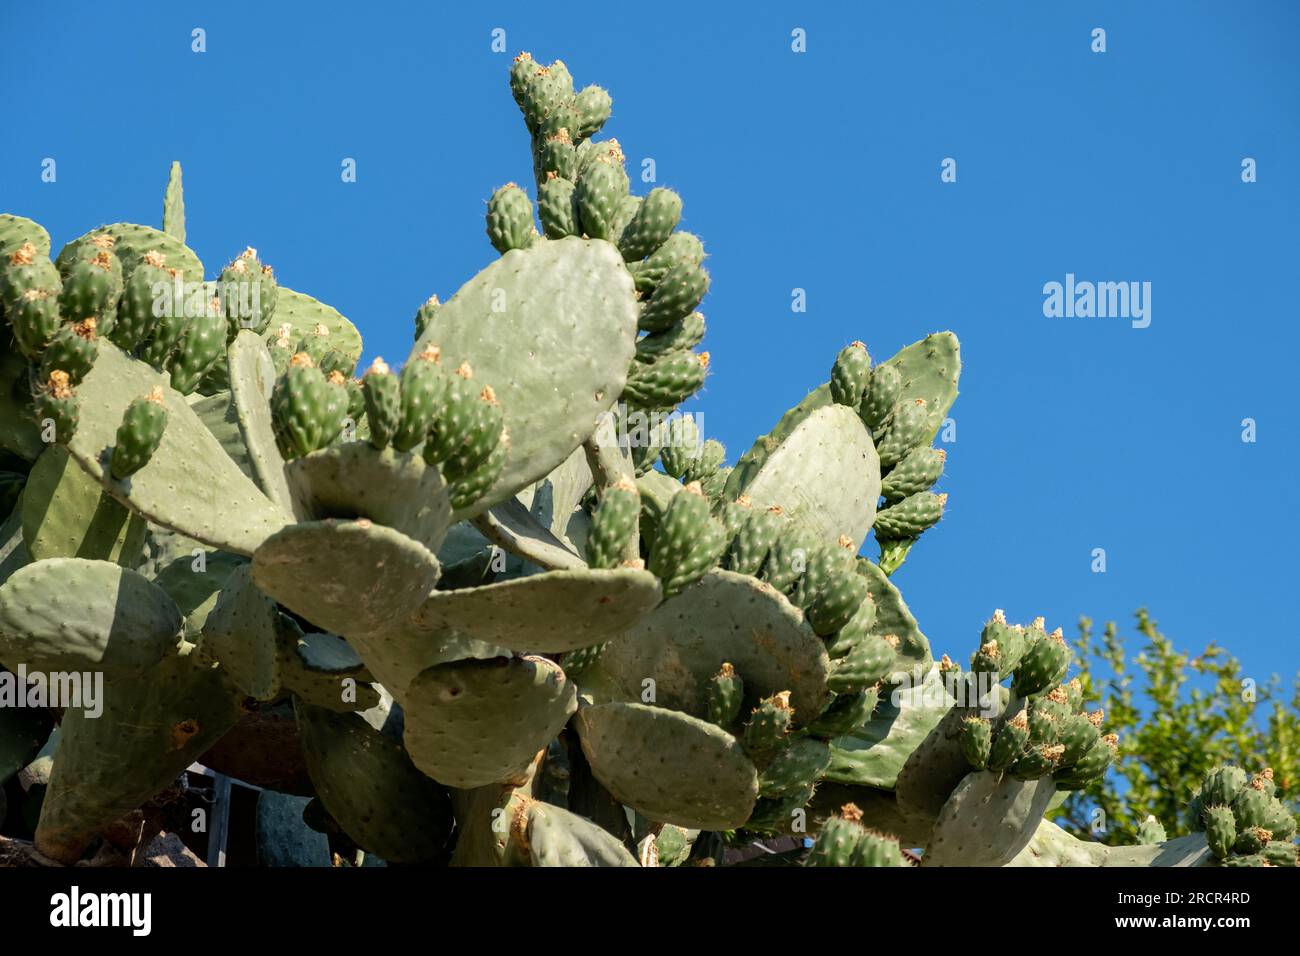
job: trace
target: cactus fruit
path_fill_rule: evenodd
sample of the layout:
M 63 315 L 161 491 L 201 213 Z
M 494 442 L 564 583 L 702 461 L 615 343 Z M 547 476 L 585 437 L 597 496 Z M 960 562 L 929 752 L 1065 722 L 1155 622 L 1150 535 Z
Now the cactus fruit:
M 808 725 L 808 731 L 815 736 L 829 739 L 852 733 L 862 728 L 871 717 L 879 701 L 880 691 L 878 686 L 873 686 L 854 693 L 837 695 L 820 715 Z
M 680 218 L 682 207 L 681 198 L 672 190 L 660 187 L 651 190 L 618 238 L 618 246 L 626 261 L 631 262 L 643 259 L 662 246 L 675 229 Z
M 1221 804 L 1213 805 L 1203 807 L 1201 814 L 1207 840 L 1211 850 L 1217 858 L 1224 859 L 1231 853 L 1237 839 L 1236 821 L 1230 808 Z
M 304 456 L 324 446 L 335 437 L 342 426 L 345 408 L 340 409 L 333 400 L 332 386 L 306 353 L 299 352 L 293 357 L 286 372 L 276 383 L 271 402 L 276 437 L 282 454 L 288 459 Z
M 830 382 L 831 397 L 834 402 L 855 408 L 859 406 L 866 391 L 871 377 L 871 359 L 863 342 L 854 342 L 840 351 L 832 368 Z
M 902 377 L 895 365 L 885 364 L 877 366 L 873 369 L 866 389 L 859 404 L 859 414 L 865 424 L 873 430 L 880 428 L 885 422 L 901 393 L 903 384 Z
M 962 752 L 975 770 L 987 769 L 992 747 L 992 727 L 988 719 L 972 714 L 964 719 L 961 727 L 960 740 Z
M 692 312 L 661 331 L 649 334 L 638 339 L 636 346 L 636 360 L 643 363 L 650 363 L 660 356 L 670 352 L 692 349 L 704 339 L 706 324 L 704 314 L 697 312 Z
M 161 387 L 155 386 L 145 397 L 134 400 L 125 411 L 112 452 L 110 469 L 113 477 L 119 480 L 125 479 L 146 465 L 160 444 L 163 436 L 167 415 Z
M 59 302 L 59 310 L 66 319 L 78 322 L 93 317 L 104 331 L 110 330 L 116 317 L 117 305 L 123 291 L 123 267 L 113 250 L 115 241 L 111 235 L 98 234 L 81 242 L 67 259 L 61 254 L 62 291 Z
M 830 749 L 826 743 L 815 738 L 806 736 L 791 739 L 765 763 L 759 777 L 759 796 L 770 798 L 780 797 L 803 791 L 814 785 L 826 771 L 831 761 Z
M 383 359 L 377 357 L 363 376 L 361 384 L 369 433 L 369 442 L 375 448 L 381 450 L 387 447 L 400 426 L 402 413 L 400 386 L 397 376 L 393 374 Z
M 836 661 L 827 681 L 828 688 L 837 694 L 858 692 L 878 683 L 893 670 L 897 656 L 895 646 L 886 637 L 870 634 L 865 637 L 845 656 Z
M 400 378 L 400 415 L 397 428 L 391 439 L 392 446 L 399 452 L 410 451 L 424 440 L 429 430 L 442 413 L 450 385 L 449 376 L 445 375 L 440 365 L 440 350 L 434 345 L 424 349 L 403 368 Z
M 67 373 L 71 385 L 76 386 L 82 381 L 92 368 L 98 352 L 97 320 L 92 316 L 81 321 L 64 325 L 54 336 L 42 357 L 42 374 L 46 379 L 55 369 Z
M 1062 679 L 1069 666 L 1071 653 L 1059 628 L 1052 634 L 1033 637 L 1023 656 L 1016 667 L 1012 690 L 1016 696 L 1027 697 L 1040 693 Z
M 894 505 L 931 488 L 941 475 L 946 461 L 946 451 L 922 444 L 908 453 L 883 477 L 881 493 L 888 503 Z
M 665 271 L 657 283 L 653 294 L 642 310 L 638 322 L 639 329 L 656 334 L 665 331 L 694 311 L 708 291 L 710 280 L 707 272 L 702 266 L 685 261 L 678 263 Z
M 807 618 L 815 633 L 824 637 L 835 634 L 852 620 L 862 602 L 871 600 L 867 583 L 855 570 L 847 570 L 833 576 L 814 598 L 807 610 Z
M 731 727 L 739 716 L 743 700 L 744 688 L 743 681 L 731 664 L 724 662 L 718 672 L 709 681 L 707 693 L 708 716 L 712 722 L 725 729 Z
M 807 866 L 824 867 L 901 867 L 909 865 L 903 854 L 898 840 L 869 830 L 861 824 L 863 813 L 855 804 L 848 804 L 823 824 L 805 862 Z
M 883 430 L 876 443 L 882 469 L 895 465 L 910 451 L 922 442 L 928 422 L 928 410 L 925 399 L 899 401 L 881 426 Z
M 726 542 L 722 526 L 710 513 L 708 502 L 697 482 L 686 486 L 673 497 L 660 522 L 646 568 L 662 581 L 665 597 L 671 597 L 697 581 L 718 562 Z
M 255 249 L 248 247 L 223 270 L 218 280 L 217 288 L 222 307 L 221 311 L 228 321 L 228 339 L 232 339 L 241 328 L 261 334 L 272 324 L 278 299 L 278 287 L 271 267 L 260 262 Z
M 515 249 L 524 249 L 531 245 L 537 235 L 533 220 L 532 205 L 524 191 L 514 183 L 508 183 L 496 190 L 488 201 L 487 222 L 487 234 L 494 248 L 503 254 Z
M 894 539 L 915 537 L 936 524 L 943 515 L 948 495 L 923 491 L 910 496 L 898 503 L 877 512 L 874 528 L 879 538 Z
M 794 715 L 790 703 L 790 691 L 783 691 L 762 700 L 752 711 L 743 728 L 742 744 L 747 752 L 759 755 L 768 754 L 780 746 L 785 740 Z
M 698 390 L 704 382 L 709 364 L 709 354 L 679 350 L 663 354 L 648 364 L 637 363 L 628 375 L 623 397 L 630 407 L 649 410 L 669 408 L 678 404 Z
M 71 388 L 69 374 L 57 369 L 50 372 L 48 378 L 35 397 L 35 416 L 43 431 L 48 428 L 52 430 L 52 439 L 60 444 L 67 444 L 74 437 L 80 417 L 79 400 Z
M 764 510 L 751 510 L 730 541 L 725 563 L 728 569 L 756 577 L 763 567 L 773 547 L 780 536 L 785 522 L 782 509 L 777 505 Z
M 629 544 L 635 535 L 640 512 L 640 496 L 635 484 L 630 479 L 624 478 L 605 490 L 593 515 L 587 542 L 588 565 L 594 568 L 613 568 L 622 563 Z

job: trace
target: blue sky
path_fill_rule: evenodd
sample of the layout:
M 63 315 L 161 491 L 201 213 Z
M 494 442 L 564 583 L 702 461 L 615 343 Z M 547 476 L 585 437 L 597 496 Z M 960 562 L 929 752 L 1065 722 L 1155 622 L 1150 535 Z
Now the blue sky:
M 1241 657 L 1251 677 L 1296 671 L 1297 470 L 1295 261 L 1300 159 L 1300 3 L 982 3 L 747 4 L 743 16 L 698 3 L 661 2 L 635 15 L 497 2 L 462 12 L 426 3 L 322 8 L 305 4 L 133 4 L 130 19 L 108 4 L 3 5 L 0 75 L 12 106 L 0 166 L 0 208 L 37 218 L 60 244 L 105 221 L 158 222 L 168 162 L 184 162 L 190 242 L 212 272 L 246 245 L 255 245 L 285 283 L 336 306 L 363 330 L 369 355 L 406 356 L 416 306 L 432 292 L 445 298 L 495 255 L 483 233 L 484 200 L 503 181 L 531 182 L 527 138 L 505 82 L 509 58 L 519 49 L 567 61 L 579 84 L 601 83 L 615 98 L 611 124 L 635 171 L 645 156 L 685 199 L 684 227 L 705 238 L 714 285 L 705 303 L 713 374 L 696 406 L 734 457 L 825 375 L 839 347 L 861 338 L 880 359 L 932 331 L 951 328 L 961 337 L 965 367 L 945 479 L 950 511 L 895 578 L 938 650 L 967 655 L 992 608 L 1072 628 L 1079 613 L 1126 621 L 1143 604 L 1183 648 L 1218 640 Z M 1136 330 L 1124 319 L 1045 318 L 1042 287 L 1070 273 L 1082 280 L 1151 282 L 1151 326 Z M 509 56 L 491 52 L 492 29 L 505 29 Z M 357 160 L 357 183 L 339 181 L 343 157 Z M 57 159 L 57 183 L 40 182 L 43 158 Z M 807 290 L 807 313 L 790 312 L 794 287 Z M 1242 158 L 1256 159 L 1258 182 L 1242 183 Z M 940 163 L 957 160 L 957 182 L 940 182 Z M 807 52 L 791 52 L 792 29 L 806 30 Z M 1091 52 L 1093 28 L 1106 29 L 1106 53 Z M 1240 440 L 1245 417 L 1257 420 L 1257 442 Z M 206 53 L 191 52 L 193 28 L 206 30 Z M 1089 570 L 1097 547 L 1106 549 L 1107 573 Z

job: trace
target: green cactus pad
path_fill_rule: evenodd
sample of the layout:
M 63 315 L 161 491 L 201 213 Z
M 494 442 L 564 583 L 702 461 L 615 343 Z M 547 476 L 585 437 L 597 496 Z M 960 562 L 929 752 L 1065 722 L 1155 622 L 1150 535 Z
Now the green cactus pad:
M 110 678 L 131 678 L 151 668 L 178 646 L 183 620 L 174 602 L 164 591 L 138 573 L 109 562 L 75 558 L 54 558 L 33 563 L 15 572 L 0 588 L 0 659 L 11 665 L 22 663 L 39 670 L 101 671 Z
M 46 448 L 29 473 L 21 505 L 23 540 L 33 561 L 56 557 L 74 557 L 112 561 L 131 567 L 137 559 L 144 543 L 146 523 L 105 492 L 101 485 L 82 470 L 63 446 L 53 445 Z
M 1096 867 L 1188 867 L 1209 865 L 1213 860 L 1203 834 L 1195 833 L 1157 844 L 1119 847 L 1078 839 L 1049 820 L 1042 820 L 1027 845 L 1005 865 L 1016 867 L 1050 867 L 1073 866 Z
M 452 369 L 468 361 L 477 380 L 491 386 L 502 406 L 510 444 L 505 466 L 487 494 L 457 516 L 470 517 L 508 498 L 555 469 L 596 429 L 599 418 L 619 398 L 634 354 L 635 308 L 631 281 L 616 250 L 607 243 L 570 238 L 539 243 L 528 249 L 509 252 L 478 274 L 439 310 L 436 320 L 416 344 L 412 357 L 431 344 L 440 346 L 443 364 Z M 511 349 L 501 349 L 502 341 L 510 341 Z
M 812 410 L 773 447 L 742 489 L 756 509 L 780 506 L 790 519 L 800 521 L 816 532 L 822 540 L 833 543 L 843 534 L 851 538 L 855 550 L 861 546 L 875 519 L 877 499 L 880 493 L 880 465 L 870 436 L 853 409 L 833 404 Z
M 825 774 L 826 779 L 842 783 L 892 790 L 896 785 L 899 773 L 910 756 L 934 730 L 951 708 L 952 699 L 944 693 L 936 672 L 932 672 L 921 685 L 884 694 L 871 719 L 860 728 L 831 740 L 831 763 Z
M 438 665 L 420 673 L 407 687 L 405 744 L 417 768 L 447 786 L 468 789 L 503 781 L 524 772 L 538 751 L 560 731 L 577 708 L 576 688 L 556 663 L 541 657 L 501 658 L 469 660 Z
M 284 461 L 276 443 L 270 411 L 270 401 L 276 377 L 273 363 L 263 340 L 251 330 L 243 329 L 235 337 L 228 350 L 230 389 L 234 409 L 251 468 L 258 483 L 269 498 L 285 511 L 291 511 L 293 500 L 285 473 Z
M 380 451 L 366 443 L 354 442 L 324 448 L 290 463 L 287 470 L 290 484 L 298 501 L 297 511 L 307 520 L 330 518 L 366 518 L 399 531 L 435 552 L 441 546 L 450 525 L 451 511 L 446 484 L 436 468 L 429 467 L 417 456 L 388 449 Z
M 256 585 L 283 605 L 324 630 L 349 637 L 374 631 L 407 618 L 434 588 L 440 571 L 436 558 L 425 546 L 398 531 L 366 520 L 346 521 L 327 519 L 288 526 L 262 543 L 253 556 L 253 578 Z M 339 555 L 347 555 L 347 575 L 338 574 Z
M 229 458 L 180 394 L 163 386 L 168 422 L 160 445 L 147 467 L 123 482 L 114 481 L 107 470 L 104 451 L 113 444 L 125 408 L 132 400 L 165 383 L 161 376 L 142 363 L 130 359 L 109 342 L 101 341 L 96 366 L 76 390 L 82 402 L 81 420 L 68 448 L 83 469 L 103 484 L 107 491 L 132 509 L 152 521 L 223 550 L 250 555 L 265 538 L 287 524 L 291 518 L 264 495 Z
M 197 661 L 188 644 L 177 653 L 167 655 L 150 670 L 148 680 L 106 681 L 103 713 L 92 720 L 80 709 L 68 709 L 61 724 L 58 756 L 42 806 L 34 844 L 47 857 L 71 866 L 97 832 L 147 802 L 217 742 L 243 715 L 240 692 L 224 678 L 219 668 Z
M 751 707 L 764 697 L 790 690 L 796 723 L 813 719 L 830 697 L 825 685 L 830 665 L 822 642 L 803 621 L 800 612 L 770 586 L 744 575 L 716 569 L 705 576 L 698 584 L 661 605 L 626 634 L 612 642 L 602 656 L 602 666 L 629 697 L 639 697 L 644 678 L 655 679 L 656 703 L 702 717 L 707 715 L 707 686 L 723 663 L 731 663 L 744 679 L 746 704 Z
M 944 804 L 922 857 L 923 866 L 1003 866 L 1029 844 L 1056 790 L 1048 778 L 1025 782 L 987 771 L 977 771 L 968 775 Z
M 354 364 L 359 360 L 362 350 L 362 338 L 354 325 L 335 309 L 309 296 L 280 285 L 277 288 L 274 318 L 262 336 L 269 344 L 278 338 L 283 327 L 288 325 L 288 339 L 296 342 L 313 333 L 319 325 L 325 325 L 328 348 L 340 353 Z
M 618 839 L 591 821 L 552 804 L 529 800 L 525 823 L 527 835 L 527 855 L 531 865 L 541 867 L 634 867 L 640 865 Z
M 480 587 L 432 592 L 418 612 L 417 623 L 428 628 L 453 628 L 473 638 L 519 652 L 561 653 L 601 643 L 630 629 L 662 601 L 658 580 L 647 571 L 629 568 L 605 570 L 591 569 L 552 571 Z
M 723 831 L 743 824 L 752 811 L 758 794 L 758 774 L 734 737 L 715 725 L 680 712 L 642 704 L 614 702 L 581 709 L 574 719 L 583 751 L 596 778 L 618 800 L 649 819 L 691 828 Z
M 898 670 L 886 679 L 891 683 L 897 683 L 906 679 L 919 680 L 931 667 L 932 659 L 929 641 L 922 632 L 898 590 L 878 566 L 864 558 L 858 557 L 857 570 L 866 578 L 876 611 L 871 633 L 883 636 L 894 635 L 899 641 L 896 649 Z
M 453 828 L 451 803 L 447 791 L 419 771 L 402 745 L 403 712 L 386 697 L 375 707 L 363 713 L 340 714 L 299 701 L 294 704 L 307 768 L 322 805 L 361 849 L 395 863 L 425 863 L 443 859 Z
M 280 652 L 281 633 L 287 630 L 275 601 L 263 594 L 253 583 L 251 566 L 245 564 L 232 571 L 226 579 L 214 608 L 207 616 L 198 649 L 205 658 L 221 664 L 223 671 L 245 694 L 262 701 L 272 700 L 279 695 L 281 687 Z
M 496 506 L 473 519 L 472 523 L 488 541 L 544 569 L 551 570 L 572 570 L 585 568 L 585 563 L 567 543 L 545 528 L 516 498 Z
M 161 254 L 169 268 L 179 269 L 187 283 L 203 283 L 205 273 L 204 266 L 195 253 L 172 235 L 150 227 L 128 223 L 117 223 L 101 227 L 69 243 L 59 255 L 61 268 L 66 255 L 73 253 L 82 242 L 95 236 L 106 233 L 114 237 L 113 252 L 121 262 L 124 273 L 129 274 L 142 262 L 146 253 L 155 252 Z

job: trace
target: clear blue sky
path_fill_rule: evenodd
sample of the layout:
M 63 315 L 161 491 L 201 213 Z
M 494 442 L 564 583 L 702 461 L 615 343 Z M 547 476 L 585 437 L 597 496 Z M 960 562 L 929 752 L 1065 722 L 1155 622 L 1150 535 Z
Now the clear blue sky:
M 509 56 L 520 49 L 567 61 L 578 82 L 607 86 L 616 104 L 607 133 L 619 138 L 635 170 L 644 156 L 685 199 L 685 226 L 706 239 L 714 288 L 705 303 L 714 371 L 698 406 L 733 458 L 811 387 L 822 381 L 838 348 L 861 337 L 880 358 L 936 329 L 959 334 L 966 366 L 945 479 L 950 511 L 896 578 L 937 649 L 969 654 L 982 621 L 996 605 L 1018 620 L 1041 614 L 1070 631 L 1079 613 L 1124 619 L 1144 603 L 1181 647 L 1222 641 L 1258 676 L 1296 671 L 1297 473 L 1297 226 L 1300 222 L 1300 4 L 1286 2 L 956 3 L 746 4 L 742 15 L 701 3 L 663 2 L 638 10 L 491 3 L 467 13 L 428 3 L 327 6 L 289 3 L 135 4 L 13 4 L 0 7 L 1 73 L 9 107 L 0 165 L 0 208 L 37 218 L 60 244 L 105 221 L 158 222 L 168 162 L 184 162 L 190 241 L 211 272 L 250 243 L 290 286 L 334 304 L 363 330 L 369 354 L 404 359 L 416 306 L 432 292 L 445 297 L 495 256 L 483 233 L 484 199 L 503 181 L 531 182 L 527 138 L 505 82 Z M 1121 319 L 1044 318 L 1042 286 L 1069 273 L 1088 280 L 1152 282 L 1152 325 L 1138 331 Z M 358 183 L 340 183 L 342 158 L 357 159 Z M 39 181 L 42 158 L 57 159 L 58 183 Z M 808 312 L 789 311 L 793 287 L 807 289 Z M 508 56 L 490 51 L 495 27 L 507 30 Z M 1258 161 L 1258 183 L 1241 182 L 1242 158 Z M 944 157 L 957 159 L 957 183 L 939 181 Z M 1092 28 L 1106 29 L 1107 53 L 1090 52 Z M 1258 420 L 1258 442 L 1240 441 L 1244 417 Z M 1108 573 L 1089 571 L 1095 547 L 1106 548 Z M 191 53 L 192 28 L 206 29 L 207 53 Z M 790 51 L 793 28 L 807 30 L 807 53 Z

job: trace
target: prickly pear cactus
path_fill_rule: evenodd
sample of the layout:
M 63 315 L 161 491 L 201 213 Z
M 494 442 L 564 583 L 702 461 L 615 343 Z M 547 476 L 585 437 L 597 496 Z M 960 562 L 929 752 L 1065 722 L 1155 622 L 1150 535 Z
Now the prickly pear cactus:
M 683 198 L 666 187 L 633 196 L 619 141 L 599 136 L 613 109 L 609 93 L 522 53 L 508 79 L 530 143 L 535 183 L 502 185 L 487 199 L 484 268 L 444 302 L 432 296 L 415 311 L 414 348 L 399 367 L 376 357 L 360 375 L 361 335 L 335 308 L 287 287 L 251 246 L 211 274 L 189 247 L 179 164 L 170 170 L 162 230 L 123 222 L 94 229 L 54 252 L 47 232 L 31 219 L 0 214 L 0 666 L 16 674 L 97 673 L 106 683 L 101 701 L 59 700 L 30 721 L 0 712 L 0 782 L 41 761 L 46 782 L 33 845 L 50 862 L 74 865 L 125 816 L 155 798 L 263 707 L 291 714 L 310 794 L 264 800 L 256 838 L 267 861 L 323 860 L 327 844 L 401 863 L 509 866 L 715 865 L 725 844 L 784 835 L 806 837 L 808 866 L 910 866 L 979 864 L 1295 865 L 1294 823 L 1269 776 L 1224 769 L 1208 777 L 1195 813 L 1204 833 L 1168 842 L 1152 820 L 1139 847 L 1115 850 L 1073 840 L 1042 818 L 1060 791 L 1084 787 L 1105 773 L 1117 747 L 1099 712 L 1086 713 L 1061 633 L 991 617 L 966 668 L 932 655 L 930 643 L 891 577 L 925 535 L 943 534 L 945 449 L 934 445 L 956 395 L 962 360 L 955 335 L 936 332 L 880 362 L 857 340 L 833 357 L 828 378 L 736 459 L 677 409 L 709 380 L 702 302 L 712 289 L 702 240 L 681 229 Z M 879 559 L 860 555 L 873 531 Z

